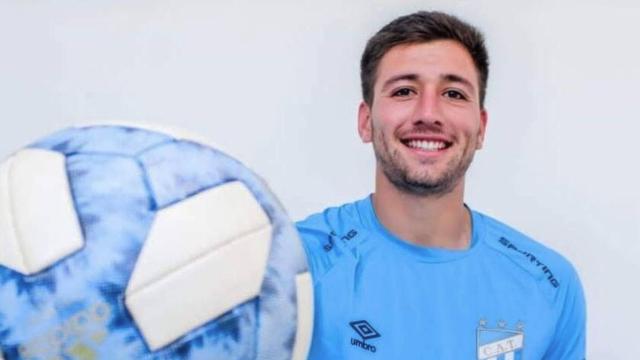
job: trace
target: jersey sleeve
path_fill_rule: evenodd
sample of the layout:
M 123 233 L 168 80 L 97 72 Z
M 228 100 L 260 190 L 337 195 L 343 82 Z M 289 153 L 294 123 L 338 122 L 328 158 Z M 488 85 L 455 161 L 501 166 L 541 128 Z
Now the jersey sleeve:
M 336 243 L 337 234 L 328 220 L 324 212 L 319 214 L 315 214 L 302 221 L 297 222 L 296 226 L 301 238 L 302 244 L 306 254 L 309 266 L 314 283 L 319 281 L 327 271 L 331 269 L 333 265 L 344 252 L 335 248 L 340 245 Z
M 353 249 L 366 237 L 367 231 L 361 227 L 352 204 L 348 204 L 338 208 L 329 208 L 320 213 L 314 214 L 296 224 L 308 261 L 314 283 L 319 281 L 339 262 L 347 258 L 355 257 Z
M 308 219 L 307 221 L 295 223 L 298 230 L 307 259 L 312 278 L 316 282 L 324 272 L 328 265 L 327 256 L 322 256 L 323 249 L 328 249 L 329 243 L 324 239 L 329 239 L 328 234 L 319 229 L 310 226 Z
M 583 291 L 579 278 L 576 272 L 572 269 L 572 277 L 565 288 L 559 303 L 561 313 L 558 319 L 553 340 L 543 359 L 546 360 L 584 360 L 586 357 L 586 309 Z

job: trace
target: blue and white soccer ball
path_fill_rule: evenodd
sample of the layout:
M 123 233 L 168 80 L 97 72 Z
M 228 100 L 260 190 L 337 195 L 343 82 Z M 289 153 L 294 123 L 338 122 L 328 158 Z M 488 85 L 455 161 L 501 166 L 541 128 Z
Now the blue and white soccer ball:
M 95 126 L 65 129 L 13 154 L 0 165 L 0 348 L 3 360 L 70 359 L 283 359 L 305 358 L 311 330 L 312 299 L 305 257 L 294 228 L 279 203 L 260 178 L 236 160 L 206 145 L 175 136 L 128 126 Z

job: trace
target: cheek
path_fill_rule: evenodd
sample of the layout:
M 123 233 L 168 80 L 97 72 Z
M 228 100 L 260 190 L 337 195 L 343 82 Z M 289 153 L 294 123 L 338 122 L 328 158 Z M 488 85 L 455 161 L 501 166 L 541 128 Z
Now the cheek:
M 410 111 L 406 107 L 395 104 L 389 104 L 387 105 L 379 106 L 374 109 L 373 125 L 386 133 L 391 132 L 398 128 L 410 118 Z
M 463 135 L 464 137 L 472 139 L 475 141 L 480 139 L 481 132 L 481 120 L 479 116 L 475 112 L 463 111 L 456 111 L 455 113 L 451 113 L 449 119 L 454 119 L 451 124 L 455 131 Z
M 378 139 L 378 141 L 382 141 L 388 144 L 393 141 L 393 139 L 396 135 L 396 128 L 391 124 L 387 122 L 380 121 L 378 122 L 374 122 L 373 129 L 373 137 Z

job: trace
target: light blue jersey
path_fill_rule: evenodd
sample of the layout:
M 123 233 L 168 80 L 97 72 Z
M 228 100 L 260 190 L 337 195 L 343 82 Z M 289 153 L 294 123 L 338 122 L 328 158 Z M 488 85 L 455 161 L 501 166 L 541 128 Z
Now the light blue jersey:
M 375 216 L 370 197 L 313 215 L 297 224 L 309 259 L 315 289 L 315 316 L 314 335 L 309 359 L 420 359 L 457 360 L 476 359 L 499 360 L 562 360 L 585 359 L 585 303 L 579 279 L 571 264 L 560 255 L 507 226 L 472 210 L 472 237 L 469 250 L 457 251 L 416 246 L 397 238 L 382 226 Z

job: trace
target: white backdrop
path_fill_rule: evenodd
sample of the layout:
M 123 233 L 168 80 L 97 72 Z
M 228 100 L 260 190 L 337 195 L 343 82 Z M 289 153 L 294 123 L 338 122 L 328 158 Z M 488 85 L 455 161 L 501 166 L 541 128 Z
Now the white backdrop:
M 576 266 L 582 276 L 588 303 L 588 355 L 590 359 L 626 359 L 639 358 L 640 290 L 636 276 L 640 274 L 640 223 L 638 151 L 639 118 L 640 50 L 636 37 L 640 32 L 640 6 L 631 1 L 504 1 L 494 0 L 398 1 L 390 0 L 200 1 L 170 0 L 110 1 L 0 0 L 0 153 L 2 157 L 36 138 L 69 124 L 110 120 L 134 120 L 182 127 L 209 138 L 259 172 L 271 185 L 295 220 L 324 207 L 362 197 L 372 191 L 374 158 L 369 147 L 361 144 L 356 133 L 356 111 L 359 98 L 358 61 L 366 39 L 382 25 L 399 15 L 421 9 L 437 9 L 452 12 L 480 27 L 486 34 L 492 62 L 487 101 L 490 117 L 485 149 L 479 154 L 469 176 L 467 202 L 473 207 L 503 220 L 565 254 Z

